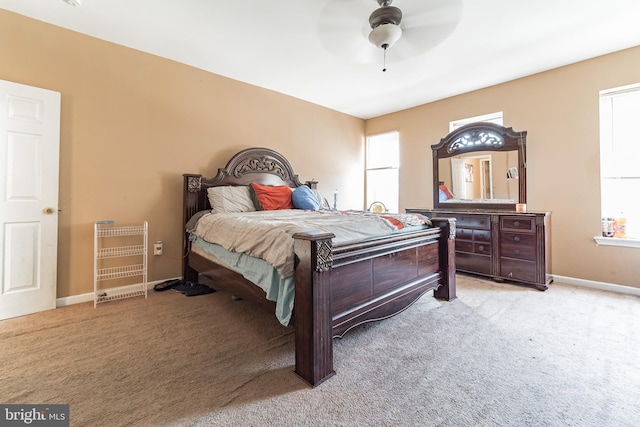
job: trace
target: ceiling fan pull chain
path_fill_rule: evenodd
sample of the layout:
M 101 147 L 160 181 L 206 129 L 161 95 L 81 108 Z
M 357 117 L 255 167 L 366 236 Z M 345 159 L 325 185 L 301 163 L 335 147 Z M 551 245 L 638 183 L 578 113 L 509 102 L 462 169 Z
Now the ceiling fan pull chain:
M 385 72 L 386 72 L 386 55 L 387 45 L 383 45 L 383 67 L 382 71 Z

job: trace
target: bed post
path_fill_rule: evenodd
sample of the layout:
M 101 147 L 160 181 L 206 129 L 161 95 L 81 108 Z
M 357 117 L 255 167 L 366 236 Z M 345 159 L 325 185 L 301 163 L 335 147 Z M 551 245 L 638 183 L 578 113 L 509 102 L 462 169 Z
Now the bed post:
M 186 224 L 192 216 L 200 210 L 205 209 L 202 205 L 202 175 L 198 174 L 183 174 L 183 181 L 183 251 L 182 266 L 183 280 L 198 282 L 198 272 L 188 265 L 188 252 L 190 247 L 189 236 L 185 228 Z
M 455 257 L 456 218 L 432 218 L 431 220 L 433 225 L 439 227 L 441 230 L 439 250 L 439 258 L 440 264 L 439 269 L 442 275 L 442 285 L 434 291 L 434 298 L 450 301 L 456 298 L 456 279 L 455 274 L 456 270 Z
M 333 327 L 331 297 L 331 285 L 328 272 L 332 266 L 332 233 L 309 233 L 294 233 L 294 247 L 297 264 L 294 275 L 295 289 L 294 311 L 295 333 L 295 373 L 314 387 L 335 374 L 333 367 Z

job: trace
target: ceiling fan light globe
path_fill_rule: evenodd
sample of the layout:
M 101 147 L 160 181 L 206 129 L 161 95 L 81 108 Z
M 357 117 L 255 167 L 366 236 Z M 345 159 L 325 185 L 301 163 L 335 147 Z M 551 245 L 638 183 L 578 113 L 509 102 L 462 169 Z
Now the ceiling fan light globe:
M 76 7 L 80 6 L 83 0 L 63 0 L 64 2 L 68 4 Z
M 385 49 L 391 47 L 399 40 L 402 35 L 402 30 L 399 25 L 391 24 L 382 24 L 372 29 L 368 37 L 370 42 L 377 47 L 381 48 L 386 45 Z

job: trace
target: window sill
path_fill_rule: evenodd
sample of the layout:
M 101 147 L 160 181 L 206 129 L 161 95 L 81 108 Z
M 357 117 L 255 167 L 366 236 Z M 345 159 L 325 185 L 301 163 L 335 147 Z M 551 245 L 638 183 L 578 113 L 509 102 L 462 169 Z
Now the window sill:
M 636 238 L 616 238 L 596 236 L 594 239 L 597 245 L 607 246 L 611 246 L 628 247 L 640 248 L 640 239 Z

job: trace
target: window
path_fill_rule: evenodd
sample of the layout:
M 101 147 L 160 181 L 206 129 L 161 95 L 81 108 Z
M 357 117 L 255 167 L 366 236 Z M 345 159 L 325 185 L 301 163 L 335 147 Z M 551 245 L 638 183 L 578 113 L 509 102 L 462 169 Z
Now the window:
M 458 128 L 467 124 L 478 122 L 485 122 L 494 123 L 503 126 L 503 112 L 499 111 L 501 112 L 497 112 L 469 118 L 462 119 L 450 122 L 449 132 L 451 132 Z
M 640 204 L 636 201 L 640 192 L 640 138 L 637 127 L 637 122 L 640 117 L 640 84 L 627 86 L 611 89 L 600 92 L 600 166 L 601 188 L 601 209 L 602 217 L 626 218 L 627 222 L 626 233 L 627 237 L 640 239 Z
M 399 135 L 396 131 L 366 137 L 366 204 L 368 208 L 373 202 L 380 202 L 384 204 L 389 212 L 398 212 L 399 206 Z

